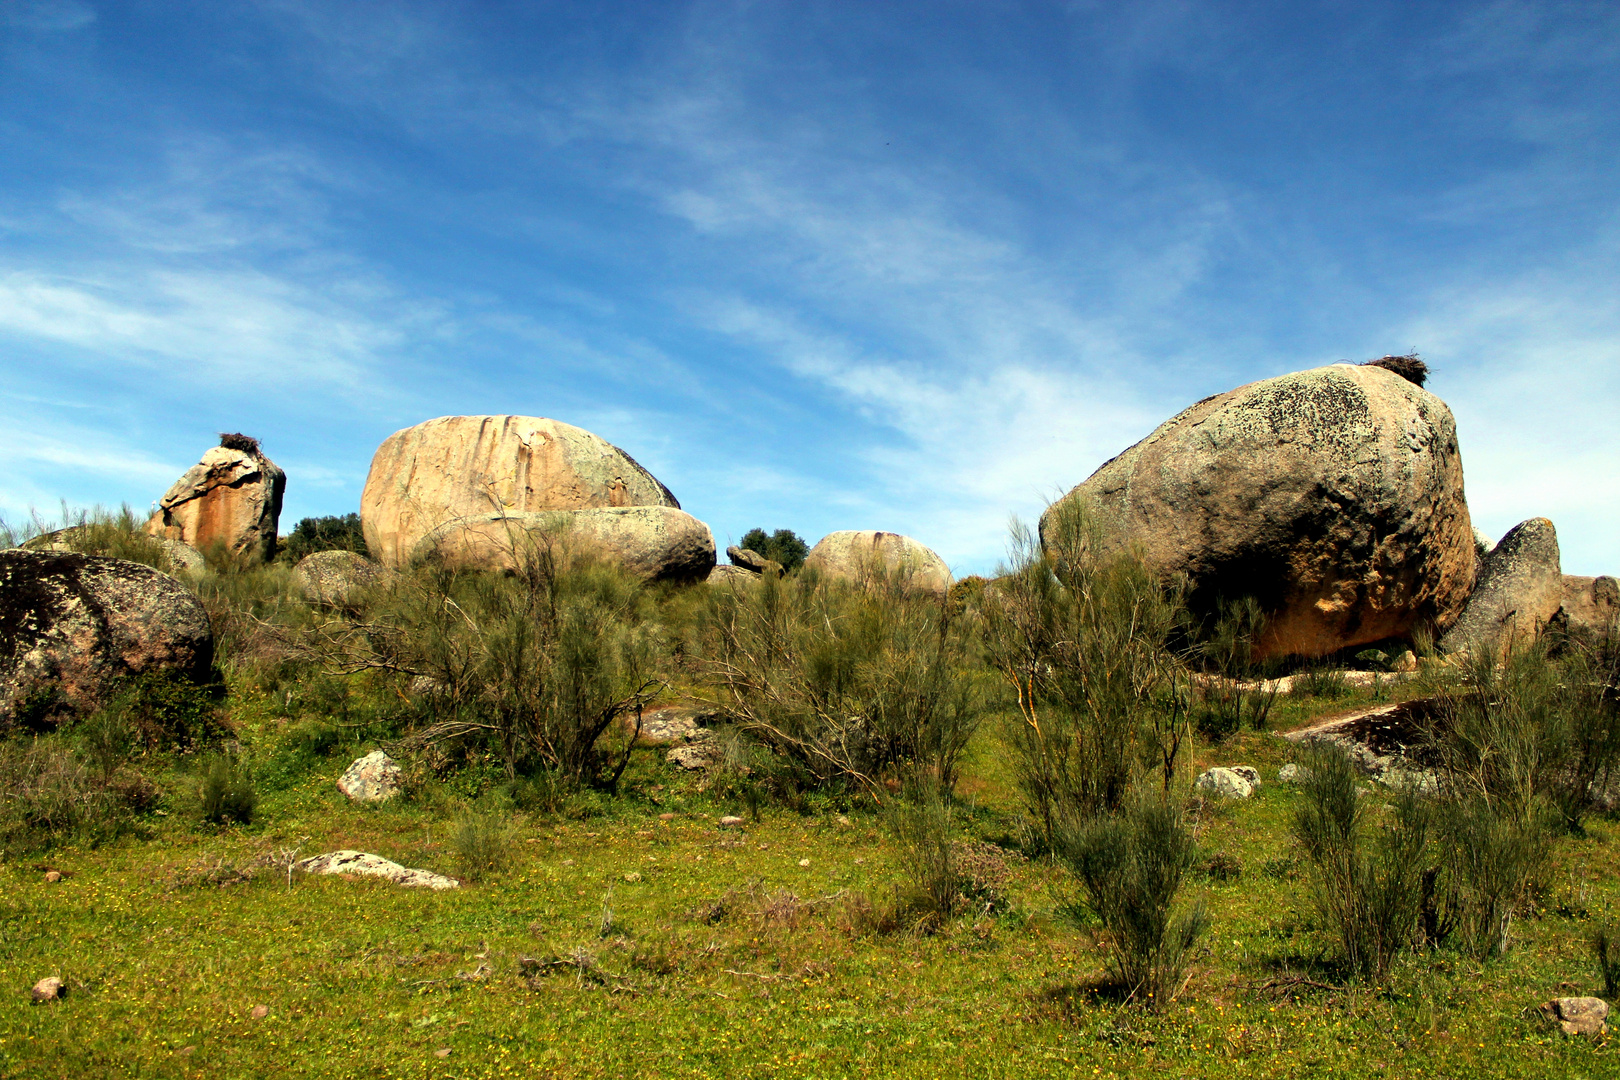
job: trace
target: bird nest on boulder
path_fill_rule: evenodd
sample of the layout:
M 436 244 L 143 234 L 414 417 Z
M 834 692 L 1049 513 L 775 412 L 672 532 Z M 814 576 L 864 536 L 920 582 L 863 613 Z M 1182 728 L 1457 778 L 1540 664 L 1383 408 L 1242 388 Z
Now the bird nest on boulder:
M 1392 372 L 1420 387 L 1424 385 L 1429 373 L 1426 363 L 1415 353 L 1404 355 L 1387 355 L 1381 358 L 1365 362 L 1363 366 L 1379 367 Z
M 220 446 L 257 456 L 261 455 L 260 445 L 258 439 L 239 433 L 220 433 Z

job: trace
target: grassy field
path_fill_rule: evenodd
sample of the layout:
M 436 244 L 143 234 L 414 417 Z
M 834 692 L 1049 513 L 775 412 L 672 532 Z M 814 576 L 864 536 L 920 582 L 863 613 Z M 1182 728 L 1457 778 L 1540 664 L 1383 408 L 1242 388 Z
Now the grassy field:
M 454 867 L 447 843 L 454 791 L 371 808 L 348 805 L 332 781 L 364 743 L 349 744 L 264 781 L 255 825 L 221 830 L 194 825 L 176 804 L 148 830 L 98 848 L 65 846 L 0 868 L 0 1075 L 7 1077 L 1001 1076 L 1376 1077 L 1620 1077 L 1620 1050 L 1552 1030 L 1533 1010 L 1548 997 L 1600 991 L 1586 941 L 1595 926 L 1620 917 L 1620 827 L 1595 818 L 1585 836 L 1559 839 L 1548 889 L 1514 924 L 1511 951 L 1481 966 L 1450 950 L 1404 957 L 1384 986 L 1338 989 L 1312 911 L 1308 870 L 1290 835 L 1297 792 L 1272 782 L 1290 744 L 1253 731 L 1199 751 L 1199 764 L 1258 765 L 1267 781 L 1255 799 L 1200 809 L 1197 840 L 1212 866 L 1188 890 L 1213 918 L 1190 978 L 1175 1000 L 1154 1015 L 1100 993 L 1106 956 L 1063 871 L 1005 848 L 975 848 L 984 889 L 979 905 L 930 932 L 877 932 L 862 912 L 897 882 L 893 847 L 876 813 L 830 804 L 804 814 L 768 807 L 738 830 L 718 827 L 721 815 L 749 813 L 663 765 L 661 751 L 637 751 L 626 792 L 591 816 L 518 816 L 520 840 L 506 870 L 451 892 L 404 889 L 374 880 L 283 874 L 262 859 L 295 844 L 306 854 L 353 847 L 444 873 Z M 990 843 L 1016 832 L 1016 810 L 995 723 L 977 734 L 960 788 L 962 837 Z M 233 720 L 264 777 L 277 730 L 276 702 L 239 694 Z M 1292 726 L 1350 702 L 1284 702 L 1273 726 Z M 67 982 L 66 1000 L 33 1006 L 27 988 L 49 974 Z M 47 884 L 46 866 L 68 875 Z

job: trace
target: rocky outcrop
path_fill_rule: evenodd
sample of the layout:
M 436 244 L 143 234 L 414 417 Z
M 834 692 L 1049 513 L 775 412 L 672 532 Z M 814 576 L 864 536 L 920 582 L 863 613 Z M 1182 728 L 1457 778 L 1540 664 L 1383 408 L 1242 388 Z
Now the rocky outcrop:
M 910 537 L 895 533 L 867 530 L 846 530 L 829 534 L 817 543 L 806 558 L 805 565 L 827 575 L 865 582 L 877 575 L 901 575 L 911 588 L 947 594 L 954 580 L 944 561 L 932 550 Z
M 343 550 L 329 550 L 314 553 L 299 561 L 290 575 L 290 583 L 294 590 L 309 603 L 326 607 L 349 608 L 368 592 L 385 584 L 392 572 L 354 552 Z
M 623 451 L 588 431 L 554 420 L 522 416 L 443 416 L 392 434 L 375 453 L 361 499 L 362 526 L 369 552 L 386 566 L 403 566 L 427 535 L 462 520 L 553 511 L 651 506 L 680 509 L 669 490 Z
M 763 574 L 768 571 L 781 573 L 781 565 L 751 549 L 734 545 L 726 547 L 726 554 L 731 565 L 743 568 L 755 574 Z
M 705 580 L 715 567 L 715 547 L 709 528 L 682 510 L 662 506 L 637 506 L 618 508 L 600 508 L 565 512 L 489 514 L 461 518 L 426 535 L 411 553 L 413 559 L 434 559 L 445 565 L 468 569 L 505 570 L 519 566 L 541 544 L 553 541 L 575 550 L 591 550 L 648 581 L 695 582 Z
M 220 546 L 230 557 L 250 562 L 269 562 L 275 555 L 278 523 L 286 481 L 285 473 L 264 455 L 255 441 L 238 436 L 227 438 L 231 444 L 212 448 L 161 497 L 157 511 L 144 527 L 149 534 L 184 543 L 202 552 Z
M 376 750 L 352 762 L 336 782 L 338 790 L 353 802 L 376 803 L 386 801 L 400 792 L 401 769 L 383 750 Z
M 1553 523 L 1545 518 L 1532 518 L 1512 528 L 1480 562 L 1478 579 L 1460 618 L 1438 642 L 1441 653 L 1499 651 L 1531 640 L 1555 617 L 1563 602 L 1563 580 L 1557 536 Z
M 1191 607 L 1202 616 L 1215 612 L 1219 599 L 1254 596 L 1269 615 L 1255 658 L 1283 655 L 1318 656 L 1407 634 L 1420 625 L 1445 629 L 1458 617 L 1473 581 L 1475 553 L 1454 419 L 1443 401 L 1392 371 L 1370 366 L 1334 365 L 1252 383 L 1198 402 L 1104 465 L 1064 498 L 1088 504 L 1106 550 L 1136 549 L 1155 571 L 1188 575 Z M 1041 518 L 1042 544 L 1052 545 L 1056 505 Z
M 371 876 L 380 877 L 396 885 L 443 890 L 458 888 L 460 884 L 457 880 L 420 869 L 408 868 L 379 856 L 354 850 L 340 850 L 305 859 L 297 864 L 297 869 L 307 873 Z
M 213 639 L 207 613 L 194 595 L 172 577 L 149 566 L 112 558 L 69 553 L 0 550 L 0 729 L 15 722 L 44 723 L 98 707 L 127 677 L 168 668 L 200 680 L 207 678 L 213 661 Z
M 1599 639 L 1617 630 L 1617 622 L 1620 618 L 1620 581 L 1611 576 L 1582 576 L 1564 575 L 1562 579 L 1561 617 L 1564 626 L 1571 634 Z

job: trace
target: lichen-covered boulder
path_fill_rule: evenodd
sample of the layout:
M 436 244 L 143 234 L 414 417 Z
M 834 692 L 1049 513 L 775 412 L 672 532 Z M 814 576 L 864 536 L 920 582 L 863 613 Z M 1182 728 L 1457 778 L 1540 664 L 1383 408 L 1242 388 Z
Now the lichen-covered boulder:
M 1198 776 L 1194 783 L 1195 789 L 1208 794 L 1224 798 L 1247 798 L 1252 795 L 1255 787 L 1248 777 L 1232 768 L 1216 767 L 1207 770 Z
M 828 575 L 856 580 L 866 580 L 877 573 L 902 575 L 906 583 L 913 588 L 944 594 L 949 592 L 953 579 L 948 567 L 939 555 L 913 538 L 896 533 L 868 530 L 846 530 L 828 534 L 815 545 L 806 558 L 804 565 Z
M 263 454 L 256 441 L 242 436 L 226 436 L 225 444 L 209 449 L 160 499 L 157 511 L 144 527 L 149 534 L 176 540 L 202 552 L 219 545 L 231 557 L 251 562 L 268 562 L 275 556 L 278 524 L 286 481 L 285 473 Z
M 98 707 L 129 676 L 171 669 L 201 681 L 209 675 L 213 658 L 213 638 L 207 613 L 195 596 L 174 578 L 151 567 L 119 559 L 73 553 L 0 550 L 0 729 L 18 721 L 20 711 L 40 712 L 40 716 L 20 718 L 31 722 L 58 719 Z
M 1219 598 L 1256 597 L 1269 616 L 1255 658 L 1284 655 L 1318 656 L 1407 634 L 1419 626 L 1448 628 L 1460 612 L 1474 579 L 1475 551 L 1454 419 L 1443 401 L 1406 378 L 1378 367 L 1343 363 L 1264 380 L 1199 401 L 1108 462 L 1064 498 L 1088 503 L 1106 550 L 1133 548 L 1158 572 L 1187 574 L 1192 609 L 1202 616 L 1215 612 Z M 1056 520 L 1053 507 L 1041 518 L 1042 541 L 1049 545 Z
M 385 801 L 400 793 L 401 769 L 383 750 L 376 750 L 352 762 L 336 782 L 338 790 L 353 802 L 376 803 Z
M 1549 1000 L 1540 1006 L 1539 1011 L 1549 1020 L 1557 1023 L 1565 1034 L 1594 1036 L 1603 1034 L 1606 1029 L 1606 1019 L 1610 1008 L 1604 1000 L 1592 997 L 1566 997 Z
M 459 520 L 550 511 L 647 506 L 680 508 L 670 491 L 625 452 L 588 431 L 551 419 L 506 415 L 440 417 L 394 433 L 376 450 L 361 498 L 362 525 L 369 552 L 385 566 L 402 567 L 427 535 Z
M 1620 618 L 1620 581 L 1611 576 L 1586 576 L 1564 575 L 1562 581 L 1561 615 L 1565 627 L 1571 634 L 1588 637 L 1600 638 L 1619 629 L 1617 622 Z
M 343 608 L 353 605 L 366 593 L 385 584 L 393 573 L 355 552 L 344 550 L 330 550 L 313 553 L 298 562 L 290 576 L 290 584 L 297 593 L 310 603 L 326 607 Z
M 1530 641 L 1553 619 L 1563 604 L 1563 579 L 1556 528 L 1547 518 L 1532 518 L 1512 528 L 1480 562 L 1478 579 L 1459 619 L 1438 642 L 1441 652 L 1449 654 L 1463 652 L 1496 652 Z
M 761 580 L 761 575 L 736 564 L 717 564 L 705 579 L 708 585 L 750 585 Z
M 542 545 L 552 541 L 574 551 L 590 551 L 648 581 L 703 582 L 715 568 L 715 545 L 708 527 L 682 510 L 663 506 L 633 506 L 556 512 L 489 514 L 461 518 L 442 526 L 425 536 L 412 551 L 412 558 L 465 569 L 504 570 L 518 566 Z

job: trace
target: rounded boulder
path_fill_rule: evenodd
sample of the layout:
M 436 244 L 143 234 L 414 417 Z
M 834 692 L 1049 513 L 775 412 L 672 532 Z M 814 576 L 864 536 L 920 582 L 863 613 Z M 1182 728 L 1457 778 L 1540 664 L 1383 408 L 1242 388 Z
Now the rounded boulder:
M 900 575 L 911 588 L 946 594 L 954 582 L 948 567 L 939 555 L 913 538 L 895 533 L 870 530 L 846 530 L 832 533 L 822 538 L 806 557 L 805 566 L 829 575 L 859 581 L 867 581 L 878 575 Z
M 157 511 L 144 527 L 153 536 L 181 542 L 202 552 L 219 546 L 232 557 L 251 562 L 269 562 L 275 555 L 278 523 L 286 484 L 286 474 L 260 451 L 252 440 L 244 441 L 252 449 L 222 445 L 211 448 L 160 499 Z
M 391 572 L 355 552 L 344 550 L 327 550 L 313 553 L 299 561 L 290 574 L 291 587 L 309 603 L 327 607 L 341 608 L 353 605 L 366 592 L 384 584 Z
M 412 553 L 412 559 L 436 561 L 456 568 L 501 571 L 515 568 L 541 545 L 555 542 L 574 550 L 589 550 L 648 581 L 696 582 L 705 580 L 716 566 L 715 544 L 707 526 L 680 509 L 663 506 L 634 506 L 520 514 L 488 514 L 459 519 L 436 529 L 420 541 Z
M 0 550 L 0 726 L 60 718 L 63 714 L 86 712 L 102 704 L 124 678 L 153 671 L 173 670 L 199 681 L 207 678 L 213 661 L 213 638 L 207 613 L 196 597 L 174 578 L 151 567 L 119 559 L 73 553 Z
M 1545 518 L 1532 518 L 1512 528 L 1480 561 L 1477 581 L 1459 619 L 1438 642 L 1441 653 L 1478 652 L 1498 652 L 1532 640 L 1557 614 L 1563 605 L 1564 589 L 1560 552 L 1554 523 Z
M 1199 401 L 1108 462 L 1064 498 L 1088 503 L 1106 550 L 1135 549 L 1157 572 L 1186 574 L 1194 613 L 1211 615 L 1222 598 L 1256 597 L 1269 617 L 1255 656 L 1318 656 L 1407 634 L 1422 624 L 1443 631 L 1457 619 L 1474 580 L 1475 550 L 1454 418 L 1444 401 L 1395 373 L 1375 366 L 1338 364 L 1260 381 Z M 1041 517 L 1044 544 L 1056 507 Z
M 362 528 L 369 551 L 385 566 L 403 566 L 427 535 L 455 521 L 499 515 L 516 516 L 538 512 L 646 506 L 680 508 L 668 489 L 622 450 L 588 431 L 551 419 L 509 415 L 441 417 L 394 433 L 376 450 L 361 499 Z

